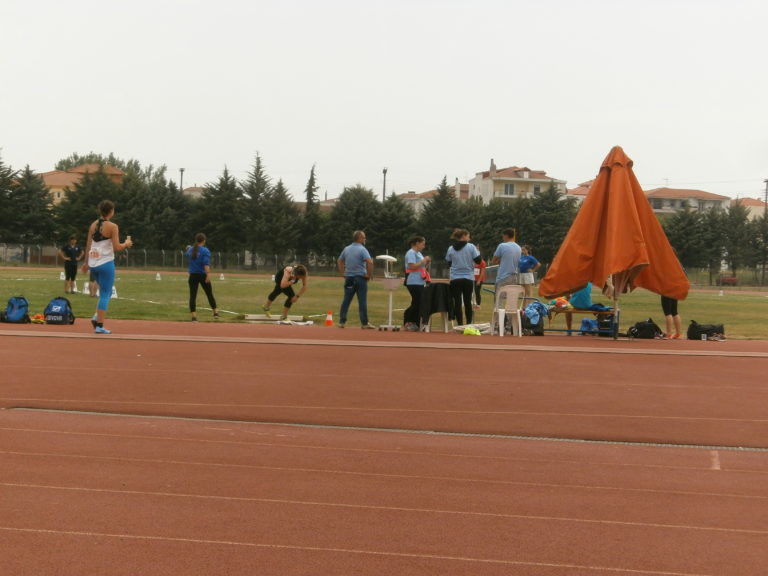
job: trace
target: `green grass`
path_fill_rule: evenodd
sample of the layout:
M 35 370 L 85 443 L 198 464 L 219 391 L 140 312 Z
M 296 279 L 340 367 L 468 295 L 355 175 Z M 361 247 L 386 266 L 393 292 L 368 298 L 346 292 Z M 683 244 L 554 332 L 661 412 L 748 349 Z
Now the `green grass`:
M 118 298 L 110 301 L 108 318 L 183 321 L 189 320 L 187 277 L 185 273 L 161 271 L 161 280 L 156 279 L 157 272 L 118 269 L 116 284 Z M 719 289 L 700 289 L 694 286 L 687 299 L 678 304 L 685 328 L 691 319 L 704 323 L 724 323 L 728 338 L 749 339 L 764 339 L 768 333 L 764 322 L 768 315 L 768 291 L 752 292 L 741 289 L 725 289 L 721 297 Z M 214 292 L 224 321 L 239 322 L 244 314 L 260 313 L 262 304 L 274 285 L 269 275 L 233 274 L 225 273 L 222 281 L 218 272 L 213 274 Z M 0 302 L 4 303 L 10 296 L 23 295 L 30 301 L 31 313 L 41 313 L 50 299 L 64 294 L 59 267 L 50 269 L 14 267 L 0 269 Z M 322 323 L 328 310 L 332 311 L 336 323 L 342 296 L 342 282 L 340 278 L 311 276 L 307 293 L 295 305 L 292 312 Z M 663 317 L 658 296 L 643 289 L 621 297 L 621 332 L 638 321 L 651 318 L 664 329 Z M 388 294 L 379 280 L 373 280 L 369 290 L 369 314 L 372 324 L 387 323 Z M 96 300 L 82 294 L 73 294 L 70 298 L 77 318 L 89 318 L 95 308 Z M 407 291 L 401 286 L 393 293 L 393 324 L 402 324 L 402 310 L 410 301 Z M 204 294 L 198 293 L 198 315 L 201 321 L 212 321 Z M 488 322 L 491 314 L 490 294 L 485 293 L 483 307 L 476 315 L 476 321 Z M 348 322 L 351 327 L 359 324 L 356 299 L 351 306 Z M 593 293 L 593 301 L 611 304 L 596 289 Z M 274 302 L 273 311 L 280 311 L 283 298 Z M 84 275 L 78 274 L 78 286 L 82 292 Z M 563 318 L 557 318 L 558 327 L 565 322 Z M 576 316 L 574 325 L 581 321 Z

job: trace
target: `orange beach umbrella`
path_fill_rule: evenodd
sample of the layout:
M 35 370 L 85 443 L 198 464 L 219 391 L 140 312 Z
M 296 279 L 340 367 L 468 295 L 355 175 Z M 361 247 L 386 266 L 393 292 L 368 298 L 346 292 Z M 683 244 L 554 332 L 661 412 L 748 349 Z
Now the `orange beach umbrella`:
M 632 170 L 633 163 L 620 146 L 614 146 L 606 157 L 572 225 L 539 288 L 539 295 L 549 298 L 570 294 L 582 288 L 590 281 L 616 302 L 619 294 L 641 287 L 653 292 L 680 300 L 687 297 L 689 282 L 669 242 Z

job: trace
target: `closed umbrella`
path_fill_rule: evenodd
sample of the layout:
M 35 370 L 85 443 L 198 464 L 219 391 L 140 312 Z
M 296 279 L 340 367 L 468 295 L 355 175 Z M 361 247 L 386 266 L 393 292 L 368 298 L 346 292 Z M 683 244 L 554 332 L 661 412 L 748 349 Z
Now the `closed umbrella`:
M 639 287 L 679 300 L 687 298 L 689 282 L 632 169 L 633 163 L 620 146 L 614 146 L 606 157 L 572 225 L 539 288 L 539 295 L 549 298 L 570 294 L 582 288 L 589 282 L 601 287 L 606 296 L 612 298 L 618 315 L 618 296 Z

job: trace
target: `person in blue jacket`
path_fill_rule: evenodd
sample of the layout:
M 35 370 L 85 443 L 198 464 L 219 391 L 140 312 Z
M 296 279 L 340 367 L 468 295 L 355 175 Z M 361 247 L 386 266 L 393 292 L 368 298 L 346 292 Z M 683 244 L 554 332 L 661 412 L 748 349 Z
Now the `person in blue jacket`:
M 188 269 L 189 273 L 188 283 L 189 287 L 189 306 L 192 322 L 197 321 L 196 307 L 196 303 L 198 288 L 202 287 L 205 293 L 213 313 L 214 320 L 219 318 L 216 300 L 213 293 L 210 277 L 210 264 L 211 254 L 209 249 L 205 246 L 206 242 L 206 235 L 203 233 L 198 233 L 195 237 L 195 245 L 188 247 L 185 254 L 189 259 L 189 265 Z

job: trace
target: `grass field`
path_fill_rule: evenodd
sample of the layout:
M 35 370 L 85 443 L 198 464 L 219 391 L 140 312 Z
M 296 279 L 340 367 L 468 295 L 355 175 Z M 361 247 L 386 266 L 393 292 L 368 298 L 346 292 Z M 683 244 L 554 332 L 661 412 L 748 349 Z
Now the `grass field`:
M 110 301 L 108 318 L 183 321 L 189 321 L 187 277 L 186 273 L 159 271 L 161 279 L 157 279 L 158 272 L 118 269 L 116 283 L 117 298 Z M 728 338 L 749 339 L 765 339 L 768 335 L 765 320 L 768 316 L 768 291 L 701 289 L 693 286 L 688 299 L 679 303 L 684 330 L 691 319 L 704 323 L 724 323 Z M 270 276 L 243 273 L 231 274 L 225 272 L 222 280 L 219 272 L 213 275 L 214 291 L 223 321 L 240 322 L 245 314 L 261 313 L 261 306 L 274 285 Z M 50 299 L 64 294 L 59 268 L 0 268 L 0 302 L 5 302 L 10 296 L 23 295 L 30 301 L 30 313 L 41 313 Z M 292 314 L 303 315 L 317 322 L 323 322 L 327 311 L 332 311 L 334 320 L 338 323 L 338 312 L 342 297 L 342 286 L 340 277 L 312 277 L 306 293 L 293 308 Z M 620 331 L 624 331 L 637 321 L 651 318 L 663 328 L 663 319 L 658 296 L 643 289 L 622 296 Z M 388 318 L 388 293 L 379 280 L 373 279 L 369 291 L 369 314 L 372 324 L 385 324 Z M 95 300 L 82 293 L 85 278 L 81 273 L 77 283 L 81 293 L 69 295 L 77 318 L 90 318 L 95 308 Z M 393 324 L 402 324 L 402 311 L 411 300 L 403 286 L 393 292 Z M 476 312 L 475 322 L 488 322 L 491 314 L 491 295 L 486 292 L 481 310 Z M 201 321 L 213 321 L 201 290 L 198 295 L 198 316 Z M 353 328 L 359 324 L 356 299 L 350 310 L 348 325 Z M 596 290 L 593 294 L 593 301 L 611 304 Z M 280 311 L 283 299 L 279 299 L 273 305 L 273 311 Z M 565 323 L 560 317 L 557 324 Z M 574 325 L 581 321 L 576 317 Z

